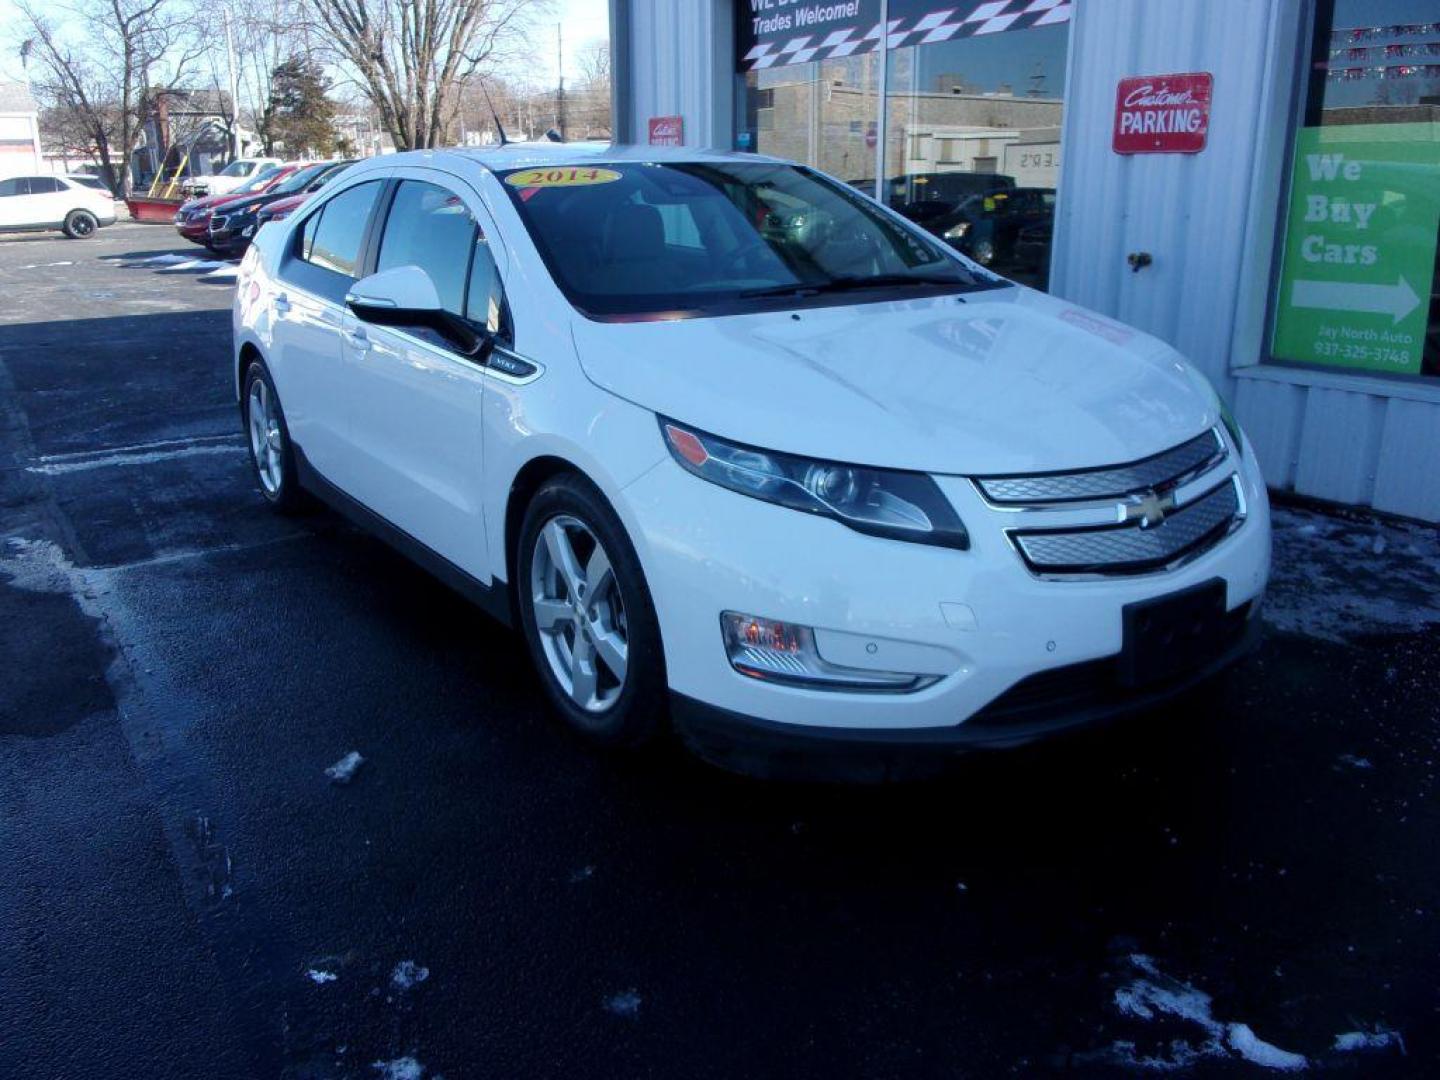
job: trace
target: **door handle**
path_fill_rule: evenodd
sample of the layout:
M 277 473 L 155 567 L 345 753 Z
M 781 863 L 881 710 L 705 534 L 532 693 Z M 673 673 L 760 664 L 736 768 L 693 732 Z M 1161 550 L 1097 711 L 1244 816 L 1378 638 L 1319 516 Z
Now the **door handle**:
M 345 337 L 349 344 L 355 349 L 360 352 L 366 352 L 370 347 L 370 342 L 367 335 L 361 330 L 354 330 L 345 332 Z
M 283 315 L 289 311 L 291 306 L 287 296 L 283 293 L 277 295 L 274 299 L 274 307 L 277 312 Z

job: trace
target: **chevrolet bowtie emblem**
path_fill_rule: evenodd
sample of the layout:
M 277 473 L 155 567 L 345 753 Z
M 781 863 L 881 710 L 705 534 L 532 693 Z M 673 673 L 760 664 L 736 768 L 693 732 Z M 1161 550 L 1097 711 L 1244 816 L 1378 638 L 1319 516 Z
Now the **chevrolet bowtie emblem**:
M 1176 508 L 1176 500 L 1173 492 L 1161 495 L 1152 490 L 1142 495 L 1133 496 L 1117 508 L 1120 522 L 1125 523 L 1138 521 L 1140 528 L 1145 529 L 1157 526 L 1163 522 L 1166 516 Z

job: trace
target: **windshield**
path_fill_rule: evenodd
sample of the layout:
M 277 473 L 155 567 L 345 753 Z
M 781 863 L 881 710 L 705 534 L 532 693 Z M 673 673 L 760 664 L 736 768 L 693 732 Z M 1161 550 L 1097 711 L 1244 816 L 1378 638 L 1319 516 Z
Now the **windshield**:
M 293 174 L 271 189 L 270 194 L 283 195 L 301 192 L 323 173 L 335 167 L 333 163 L 320 163 L 299 169 Z
M 275 179 L 274 173 L 279 170 L 269 169 L 261 172 L 235 189 L 233 194 L 245 194 L 265 190 Z
M 716 163 L 625 163 L 512 170 L 498 174 L 557 283 L 577 309 L 594 318 L 671 314 L 717 315 L 772 308 L 778 301 L 792 307 L 841 302 L 846 303 L 999 287 L 1007 283 L 973 272 L 942 246 L 896 222 L 865 197 L 808 169 L 780 163 L 727 161 Z
M 255 162 L 242 160 L 232 161 L 219 175 L 230 177 L 244 177 L 249 175 L 255 167 Z

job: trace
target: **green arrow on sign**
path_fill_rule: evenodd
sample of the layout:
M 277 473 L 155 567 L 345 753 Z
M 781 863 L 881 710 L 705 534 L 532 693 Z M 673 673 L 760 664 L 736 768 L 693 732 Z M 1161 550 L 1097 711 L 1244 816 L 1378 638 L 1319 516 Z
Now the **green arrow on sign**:
M 1390 315 L 1396 325 L 1419 305 L 1420 299 L 1402 274 L 1394 285 L 1368 284 L 1322 281 L 1298 279 L 1293 282 L 1291 304 L 1296 307 L 1327 309 Z

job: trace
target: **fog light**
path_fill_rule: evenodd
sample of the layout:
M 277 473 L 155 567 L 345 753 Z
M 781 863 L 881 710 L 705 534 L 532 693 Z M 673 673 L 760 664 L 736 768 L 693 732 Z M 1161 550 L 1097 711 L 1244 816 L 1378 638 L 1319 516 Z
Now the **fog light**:
M 938 676 L 853 668 L 830 663 L 819 655 L 811 627 L 732 612 L 724 612 L 721 617 L 723 638 L 730 663 L 737 672 L 748 677 L 781 684 L 816 689 L 870 692 L 909 692 L 933 684 Z

